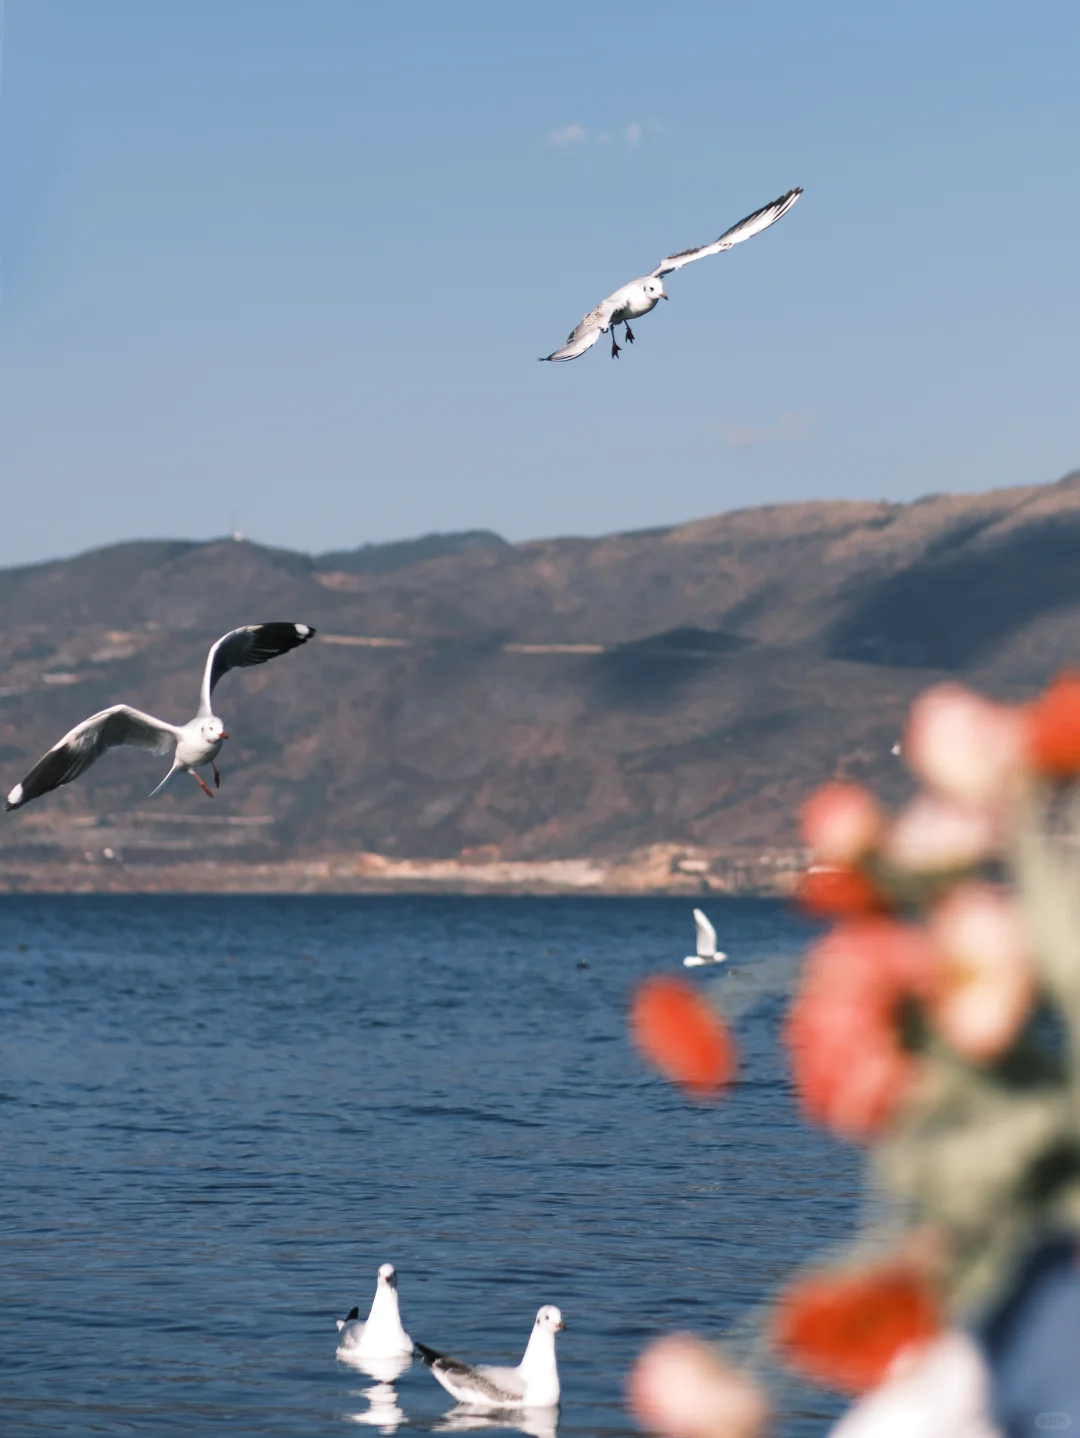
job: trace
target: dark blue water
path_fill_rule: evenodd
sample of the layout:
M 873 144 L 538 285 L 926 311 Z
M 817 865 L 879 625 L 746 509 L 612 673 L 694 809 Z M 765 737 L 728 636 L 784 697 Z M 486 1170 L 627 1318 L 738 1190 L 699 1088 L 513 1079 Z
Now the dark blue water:
M 403 1319 L 412 1337 L 469 1360 L 517 1362 L 539 1304 L 558 1303 L 569 1325 L 559 1345 L 564 1437 L 634 1432 L 621 1400 L 625 1370 L 649 1335 L 673 1327 L 720 1335 L 762 1300 L 790 1267 L 851 1226 L 857 1178 L 852 1158 L 796 1121 L 777 1032 L 805 929 L 777 904 L 715 900 L 709 906 L 734 972 L 696 982 L 729 984 L 742 1048 L 741 1086 L 720 1106 L 694 1106 L 642 1068 L 625 1040 L 626 998 L 639 975 L 679 966 L 693 929 L 685 900 L 424 898 L 11 896 L 0 899 L 0 1426 L 5 1434 L 329 1434 L 368 1410 L 367 1379 L 335 1361 L 335 1317 L 369 1304 L 379 1263 L 397 1264 Z M 451 1404 L 427 1372 L 416 1364 L 397 1383 L 403 1433 L 432 1429 Z M 801 1396 L 780 1431 L 822 1433 L 830 1402 Z

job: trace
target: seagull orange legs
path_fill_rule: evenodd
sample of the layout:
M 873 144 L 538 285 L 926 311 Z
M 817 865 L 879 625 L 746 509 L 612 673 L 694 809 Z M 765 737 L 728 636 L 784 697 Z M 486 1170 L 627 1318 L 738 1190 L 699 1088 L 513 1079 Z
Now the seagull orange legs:
M 202 779 L 194 770 L 190 770 L 193 776 L 196 780 L 207 796 L 213 798 L 214 796 L 213 792 Z
M 214 763 L 212 761 L 211 765 L 213 773 L 215 789 L 220 788 L 221 777 Z

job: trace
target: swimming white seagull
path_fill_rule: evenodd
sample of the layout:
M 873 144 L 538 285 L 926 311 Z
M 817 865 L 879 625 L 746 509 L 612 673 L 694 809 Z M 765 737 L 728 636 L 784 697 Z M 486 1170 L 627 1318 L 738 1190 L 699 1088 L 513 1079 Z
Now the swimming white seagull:
M 723 962 L 728 955 L 716 949 L 716 930 L 702 910 L 695 908 L 693 913 L 696 929 L 696 954 L 684 958 L 684 966 L 690 967 Z
M 130 744 L 163 756 L 174 749 L 173 767 L 150 796 L 158 795 L 180 770 L 190 772 L 210 798 L 214 794 L 196 771 L 199 766 L 211 765 L 216 788 L 221 782 L 215 761 L 224 740 L 229 737 L 222 720 L 212 713 L 212 696 L 217 683 L 231 668 L 256 666 L 306 643 L 317 632 L 307 624 L 272 622 L 241 627 L 224 635 L 210 649 L 203 676 L 200 705 L 195 717 L 179 727 L 120 703 L 96 714 L 76 726 L 38 761 L 27 776 L 8 793 L 4 807 L 11 811 L 79 777 L 109 748 Z
M 764 230 L 783 216 L 804 191 L 797 187 L 738 222 L 712 243 L 669 255 L 647 275 L 629 282 L 610 295 L 585 316 L 571 333 L 563 347 L 540 359 L 559 362 L 576 358 L 594 345 L 602 334 L 612 331 L 612 357 L 616 358 L 622 350 L 616 341 L 615 326 L 624 323 L 626 340 L 632 344 L 634 337 L 628 322 L 650 312 L 661 299 L 668 299 L 662 283 L 662 277 L 698 259 L 724 251 Z
M 556 1364 L 555 1335 L 566 1328 L 560 1310 L 551 1304 L 539 1308 L 528 1344 L 520 1364 L 512 1368 L 483 1365 L 474 1367 L 442 1354 L 420 1343 L 415 1344 L 416 1351 L 442 1386 L 460 1403 L 483 1410 L 550 1408 L 559 1403 L 560 1385 Z
M 344 1320 L 336 1319 L 339 1336 L 337 1356 L 349 1360 L 390 1360 L 411 1358 L 414 1344 L 402 1325 L 399 1307 L 396 1270 L 391 1263 L 383 1263 L 378 1270 L 376 1290 L 367 1320 L 360 1321 L 358 1308 L 354 1307 Z M 385 1383 L 393 1380 L 403 1368 L 389 1378 L 382 1378 Z

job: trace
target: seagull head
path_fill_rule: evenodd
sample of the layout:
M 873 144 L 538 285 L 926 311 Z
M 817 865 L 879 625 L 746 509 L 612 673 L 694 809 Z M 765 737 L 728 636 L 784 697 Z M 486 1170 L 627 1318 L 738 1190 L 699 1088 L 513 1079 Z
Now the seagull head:
M 389 1263 L 383 1263 L 378 1270 L 378 1286 L 382 1287 L 385 1286 L 396 1290 L 397 1282 L 396 1270 L 393 1265 Z
M 539 1309 L 535 1322 L 536 1327 L 552 1333 L 562 1332 L 566 1326 L 559 1308 L 553 1305 L 545 1305 Z
M 224 740 L 229 737 L 222 721 L 215 716 L 206 720 L 202 727 L 202 734 L 207 743 L 216 743 Z
M 658 278 L 650 277 L 645 280 L 644 285 L 644 290 L 647 296 L 656 300 L 663 299 L 667 301 L 668 297 L 663 287 L 662 281 Z

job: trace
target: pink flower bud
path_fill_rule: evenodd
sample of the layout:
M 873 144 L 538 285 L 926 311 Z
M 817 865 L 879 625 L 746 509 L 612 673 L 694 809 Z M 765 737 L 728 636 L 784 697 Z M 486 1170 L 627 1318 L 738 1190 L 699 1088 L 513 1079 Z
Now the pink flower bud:
M 882 855 L 898 867 L 914 872 L 934 873 L 973 866 L 991 856 L 997 845 L 997 829 L 992 817 L 986 810 L 963 806 L 947 799 L 928 794 L 919 794 L 897 817 L 882 846 Z
M 943 959 L 941 985 L 930 1007 L 937 1029 L 956 1050 L 974 1062 L 983 1062 L 1001 1054 L 1016 1037 L 1033 1002 L 1035 982 L 1020 914 L 1013 899 L 985 884 L 970 882 L 952 891 L 934 910 L 928 923 L 931 937 Z
M 1025 760 L 1026 728 L 1020 712 L 993 702 L 956 683 L 943 683 L 921 694 L 912 707 L 902 751 L 913 770 L 926 784 L 958 802 L 978 807 L 999 807 L 1008 797 L 1009 791 Z
M 836 864 L 853 864 L 874 846 L 882 827 L 882 814 L 873 796 L 862 785 L 846 782 L 832 782 L 819 787 L 806 802 L 802 810 L 801 825 L 804 838 L 819 860 Z
M 631 1410 L 642 1427 L 671 1438 L 756 1438 L 763 1433 L 767 1415 L 766 1401 L 748 1377 L 722 1362 L 710 1346 L 691 1334 L 672 1334 L 653 1342 L 640 1356 L 630 1374 L 628 1387 Z

